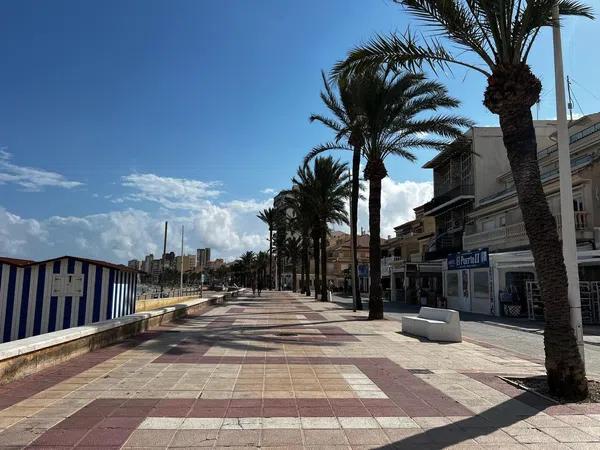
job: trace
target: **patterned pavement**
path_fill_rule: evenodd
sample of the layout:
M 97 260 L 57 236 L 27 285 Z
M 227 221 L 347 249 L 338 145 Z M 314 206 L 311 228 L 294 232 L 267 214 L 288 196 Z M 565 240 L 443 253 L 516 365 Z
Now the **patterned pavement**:
M 600 407 L 596 405 L 558 405 L 505 383 L 497 375 L 520 375 L 544 373 L 539 363 L 491 346 L 481 346 L 476 343 L 438 344 L 399 334 L 400 324 L 395 321 L 367 322 L 365 316 L 294 294 L 263 293 L 262 297 L 239 297 L 225 305 L 83 356 L 0 388 L 0 448 L 198 448 L 202 447 L 325 448 L 600 448 Z

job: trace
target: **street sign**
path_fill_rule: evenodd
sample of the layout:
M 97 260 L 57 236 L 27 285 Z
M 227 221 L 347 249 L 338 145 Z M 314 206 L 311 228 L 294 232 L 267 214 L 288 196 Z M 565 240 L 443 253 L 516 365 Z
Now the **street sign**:
M 489 267 L 489 252 L 487 248 L 480 249 L 469 251 L 448 254 L 447 261 L 448 270 L 466 269 L 475 268 L 482 268 Z

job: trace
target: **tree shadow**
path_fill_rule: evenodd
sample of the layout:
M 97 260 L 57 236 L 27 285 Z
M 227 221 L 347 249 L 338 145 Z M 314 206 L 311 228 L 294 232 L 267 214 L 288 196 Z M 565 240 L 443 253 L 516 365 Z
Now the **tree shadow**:
M 527 392 L 520 394 L 477 415 L 459 420 L 439 427 L 416 431 L 409 429 L 401 429 L 397 432 L 397 436 L 406 435 L 406 437 L 376 448 L 383 449 L 421 449 L 425 448 L 433 450 L 441 449 L 460 444 L 473 439 L 481 438 L 483 440 L 478 444 L 487 445 L 496 445 L 499 449 L 506 445 L 521 444 L 516 441 L 511 441 L 505 436 L 498 436 L 498 433 L 505 433 L 502 428 L 508 427 L 544 411 L 545 407 L 537 408 L 524 403 L 531 394 Z M 485 437 L 493 433 L 497 434 L 485 442 Z M 393 440 L 394 429 L 389 434 Z M 472 442 L 465 443 L 478 446 Z M 531 424 L 528 428 L 536 428 Z

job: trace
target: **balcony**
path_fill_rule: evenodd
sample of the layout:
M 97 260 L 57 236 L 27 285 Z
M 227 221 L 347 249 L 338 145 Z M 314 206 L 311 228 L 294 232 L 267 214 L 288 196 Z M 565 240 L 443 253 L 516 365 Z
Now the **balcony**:
M 397 265 L 396 263 L 403 261 L 403 258 L 400 256 L 393 256 L 389 257 L 386 257 L 382 258 L 381 263 L 381 272 L 383 276 L 387 275 L 390 273 L 390 269 L 393 269 L 394 265 Z
M 441 212 L 447 206 L 454 204 L 462 199 L 472 200 L 474 197 L 474 188 L 472 184 L 465 184 L 463 185 L 456 185 L 448 189 L 443 185 L 435 189 L 438 193 L 431 201 L 423 205 L 423 209 L 425 216 L 434 212 Z
M 523 222 L 520 222 L 499 228 L 463 236 L 463 248 L 466 250 L 487 247 L 491 250 L 508 249 L 528 245 L 528 240 Z M 579 239 L 593 238 L 593 232 L 592 228 L 588 226 L 588 213 L 585 211 L 575 211 L 575 221 L 576 237 Z M 557 223 L 559 235 L 561 231 L 561 219 L 560 215 L 554 215 L 555 219 Z

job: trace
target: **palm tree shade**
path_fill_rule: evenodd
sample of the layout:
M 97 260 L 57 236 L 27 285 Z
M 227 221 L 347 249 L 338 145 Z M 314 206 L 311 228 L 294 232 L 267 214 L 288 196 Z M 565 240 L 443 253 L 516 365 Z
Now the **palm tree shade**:
M 370 269 L 369 320 L 383 319 L 383 304 L 381 282 L 381 248 L 380 231 L 381 185 L 387 173 L 384 161 L 390 155 L 398 156 L 413 162 L 416 158 L 412 152 L 420 148 L 442 148 L 447 144 L 449 139 L 455 139 L 461 136 L 463 127 L 470 125 L 469 121 L 460 117 L 435 113 L 438 109 L 458 107 L 458 101 L 448 96 L 446 88 L 437 82 L 429 81 L 422 74 L 375 68 L 361 72 L 361 85 L 362 93 L 358 107 L 361 117 L 360 122 L 364 139 L 362 154 L 366 162 L 364 176 L 369 182 L 369 226 L 370 230 L 369 251 Z M 320 153 L 334 148 L 334 144 L 316 147 L 307 155 L 306 160 L 310 160 Z M 338 145 L 335 148 L 344 148 Z
M 528 56 L 542 28 L 553 26 L 552 9 L 557 5 L 561 16 L 570 15 L 593 18 L 591 8 L 574 0 L 527 0 L 515 2 L 510 0 L 394 0 L 435 31 L 433 36 L 419 36 L 411 32 L 376 37 L 368 43 L 352 50 L 345 61 L 340 62 L 334 70 L 338 74 L 368 70 L 385 65 L 419 70 L 426 65 L 435 71 L 448 69 L 454 64 L 472 69 L 487 77 L 487 87 L 484 94 L 484 105 L 498 116 L 521 210 L 535 265 L 541 293 L 545 306 L 545 362 L 548 385 L 551 392 L 566 399 L 581 399 L 586 397 L 588 392 L 584 361 L 578 350 L 575 334 L 570 323 L 566 272 L 555 220 L 546 200 L 541 179 L 537 156 L 537 144 L 531 109 L 540 100 L 541 82 L 532 72 L 528 64 Z

